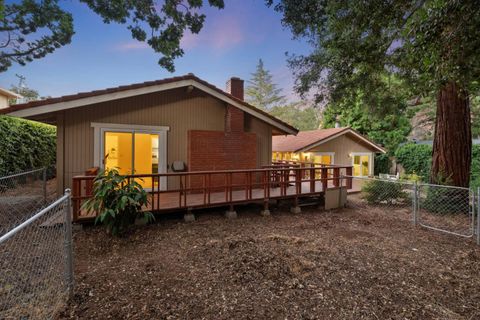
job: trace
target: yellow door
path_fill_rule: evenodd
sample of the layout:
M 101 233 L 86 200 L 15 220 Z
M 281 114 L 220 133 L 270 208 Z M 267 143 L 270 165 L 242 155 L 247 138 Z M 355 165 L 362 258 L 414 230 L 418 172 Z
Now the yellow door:
M 353 158 L 353 175 L 356 176 L 368 176 L 369 174 L 369 158 L 371 158 L 367 155 L 354 155 Z
M 333 164 L 333 160 L 331 155 L 313 155 L 312 160 L 315 165 L 318 166 L 321 164 L 325 165 L 329 165 Z M 315 170 L 315 175 L 316 179 L 320 179 L 321 177 L 321 170 Z
M 113 169 L 117 169 L 121 175 L 127 175 L 132 173 L 133 163 L 132 145 L 133 133 L 125 132 L 105 132 L 104 162 L 105 169 L 108 170 Z
M 314 155 L 312 160 L 313 160 L 314 163 L 317 164 L 331 165 L 332 163 L 332 156 L 330 155 Z
M 104 159 L 104 165 L 107 170 L 115 168 L 123 175 L 138 174 L 150 174 L 159 172 L 159 134 L 123 132 L 105 132 Z M 136 179 L 144 188 L 152 188 L 152 178 Z M 159 183 L 155 180 L 155 186 Z
M 159 156 L 158 151 L 159 138 L 158 134 L 140 133 L 134 133 L 134 170 L 135 174 L 147 174 L 158 173 Z M 146 188 L 152 188 L 152 178 L 143 178 L 136 181 Z M 155 186 L 157 185 L 157 181 L 155 178 Z

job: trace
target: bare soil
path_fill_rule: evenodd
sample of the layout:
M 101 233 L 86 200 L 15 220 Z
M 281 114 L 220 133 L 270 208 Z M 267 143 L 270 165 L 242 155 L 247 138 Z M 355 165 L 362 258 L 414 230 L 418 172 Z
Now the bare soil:
M 65 319 L 480 319 L 480 279 L 479 275 L 480 249 L 470 240 L 451 236 L 413 226 L 408 209 L 379 210 L 366 207 L 327 212 L 314 208 L 304 208 L 301 214 L 291 215 L 285 207 L 274 210 L 271 217 L 260 217 L 258 207 L 239 208 L 239 219 L 227 220 L 217 211 L 201 212 L 194 223 L 185 223 L 179 219 L 162 219 L 154 225 L 136 228 L 127 238 L 111 238 L 100 228 L 87 228 L 75 233 L 75 269 L 76 289 L 73 297 L 58 318 Z

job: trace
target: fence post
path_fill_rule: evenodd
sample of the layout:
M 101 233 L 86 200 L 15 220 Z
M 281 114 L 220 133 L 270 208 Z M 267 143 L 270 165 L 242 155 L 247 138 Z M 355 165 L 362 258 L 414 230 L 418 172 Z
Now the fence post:
M 478 187 L 477 192 L 477 245 L 480 245 L 480 187 Z M 475 205 L 474 206 L 475 208 Z
M 47 167 L 44 167 L 42 174 L 43 174 L 42 177 L 43 181 L 42 179 L 43 196 L 44 204 L 45 206 L 47 203 Z
M 412 206 L 413 212 L 413 225 L 416 226 L 417 224 L 417 213 L 418 203 L 417 205 L 418 199 L 418 188 L 417 181 L 414 181 L 413 186 L 413 197 L 412 202 L 413 208 Z
M 65 235 L 64 246 L 65 248 L 66 262 L 65 279 L 69 295 L 73 293 L 74 280 L 73 275 L 73 257 L 72 234 L 72 212 L 71 193 L 71 189 L 66 189 L 64 194 L 68 196 L 66 202 L 64 211 L 65 231 Z

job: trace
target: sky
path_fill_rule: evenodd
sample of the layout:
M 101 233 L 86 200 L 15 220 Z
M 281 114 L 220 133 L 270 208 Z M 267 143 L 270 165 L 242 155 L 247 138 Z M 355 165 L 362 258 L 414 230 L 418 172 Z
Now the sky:
M 27 86 L 38 91 L 41 96 L 57 96 L 158 79 L 191 73 L 223 89 L 228 78 L 235 76 L 248 80 L 261 57 L 266 67 L 272 73 L 274 81 L 283 89 L 283 93 L 291 102 L 299 99 L 293 91 L 294 80 L 291 71 L 288 67 L 285 52 L 300 54 L 309 52 L 309 48 L 306 42 L 292 39 L 290 31 L 281 26 L 281 15 L 265 5 L 263 0 L 226 0 L 225 8 L 221 10 L 208 7 L 201 10 L 207 15 L 204 27 L 199 35 L 187 34 L 181 43 L 186 55 L 175 61 L 176 72 L 170 73 L 158 65 L 159 54 L 155 54 L 146 44 L 133 40 L 125 25 L 113 24 L 104 24 L 101 18 L 90 10 L 86 5 L 75 1 L 64 1 L 61 6 L 73 14 L 76 32 L 70 44 L 59 49 L 43 58 L 30 63 L 25 66 L 14 65 L 6 72 L 0 74 L 0 87 L 8 88 L 13 84 L 18 84 L 17 74 L 25 76 Z

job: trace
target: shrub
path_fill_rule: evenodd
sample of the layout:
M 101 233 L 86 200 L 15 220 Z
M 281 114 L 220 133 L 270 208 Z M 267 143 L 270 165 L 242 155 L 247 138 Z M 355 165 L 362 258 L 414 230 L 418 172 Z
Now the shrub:
M 89 212 L 96 212 L 98 215 L 94 223 L 100 222 L 105 225 L 108 232 L 114 235 L 122 235 L 129 227 L 134 224 L 136 219 L 143 219 L 147 222 L 154 220 L 153 213 L 142 211 L 142 208 L 148 204 L 147 194 L 140 184 L 133 180 L 127 181 L 125 176 L 119 174 L 116 169 L 106 171 L 101 171 L 94 180 L 93 194 L 93 198 L 86 201 L 82 207 Z
M 422 208 L 427 210 L 432 213 L 441 214 L 456 214 L 460 213 L 467 214 L 469 213 L 469 190 L 465 189 L 450 188 L 446 187 L 436 186 L 427 187 L 425 200 L 421 200 Z
M 409 197 L 408 193 L 404 189 L 404 185 L 400 183 L 378 180 L 371 180 L 364 183 L 362 187 L 363 198 L 370 204 L 396 204 L 400 203 L 404 204 L 405 202 L 409 201 Z
M 379 154 L 375 156 L 374 165 L 374 175 L 378 176 L 379 174 L 384 173 L 389 173 L 390 171 L 391 166 L 391 162 L 388 155 L 386 154 Z
M 5 116 L 0 116 L 0 176 L 36 168 L 44 167 L 48 168 L 49 177 L 53 176 L 55 171 L 56 151 L 56 128 L 53 126 L 26 120 Z
M 410 143 L 400 147 L 396 150 L 395 155 L 397 162 L 403 166 L 406 174 L 416 174 L 422 177 L 422 181 L 429 182 L 432 154 L 432 145 L 423 145 Z M 471 177 L 471 187 L 475 187 L 480 186 L 480 145 L 473 145 L 472 150 Z
M 396 158 L 398 163 L 402 165 L 405 170 L 405 174 L 416 174 L 422 177 L 424 181 L 428 181 L 430 174 L 431 163 L 432 155 L 432 146 L 428 145 L 406 144 L 397 149 L 395 153 Z

